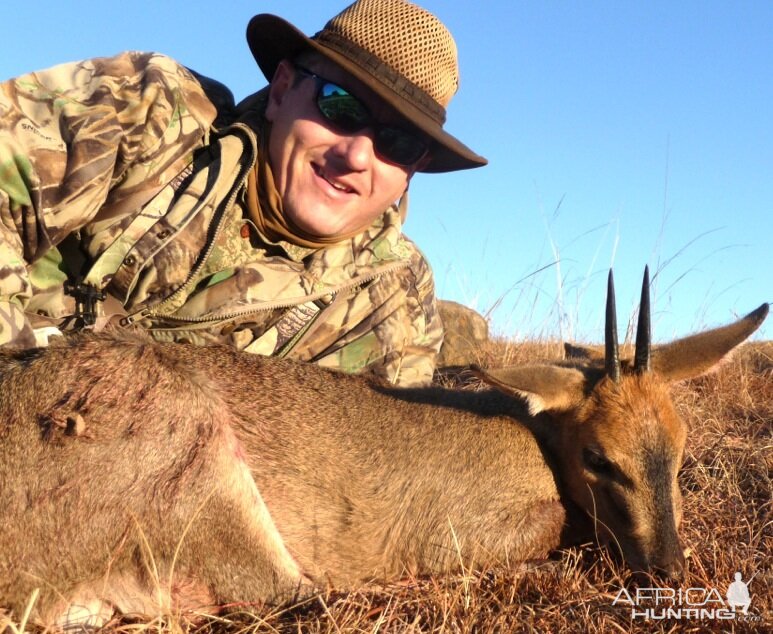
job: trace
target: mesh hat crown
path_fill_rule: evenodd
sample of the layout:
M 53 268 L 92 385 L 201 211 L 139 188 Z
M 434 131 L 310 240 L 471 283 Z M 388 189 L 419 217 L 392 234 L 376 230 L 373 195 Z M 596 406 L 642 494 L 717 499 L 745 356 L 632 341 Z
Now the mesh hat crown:
M 485 165 L 487 161 L 445 131 L 446 109 L 459 84 L 456 46 L 450 32 L 433 14 L 405 0 L 358 0 L 329 21 L 321 31 L 309 38 L 284 19 L 264 13 L 256 16 L 248 24 L 247 37 L 250 48 L 263 73 L 270 81 L 281 59 L 292 59 L 303 51 L 311 49 L 334 62 L 366 85 L 432 141 L 430 161 L 421 170 L 428 172 L 443 172 Z

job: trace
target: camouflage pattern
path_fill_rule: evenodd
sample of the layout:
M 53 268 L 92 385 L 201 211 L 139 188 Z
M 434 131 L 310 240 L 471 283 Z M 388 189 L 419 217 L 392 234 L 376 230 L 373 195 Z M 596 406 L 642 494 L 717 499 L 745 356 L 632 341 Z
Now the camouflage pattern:
M 175 62 L 158 54 L 126 53 L 119 56 L 67 64 L 0 84 L 0 344 L 33 346 L 34 328 L 72 326 L 76 300 L 63 291 L 66 280 L 83 271 L 87 283 L 118 299 L 105 312 L 127 313 L 122 322 L 147 328 L 157 340 L 228 344 L 253 353 L 299 358 L 350 371 L 371 371 L 399 384 L 420 384 L 430 380 L 442 336 L 430 268 L 416 247 L 402 235 L 399 211 L 392 207 L 363 234 L 322 250 L 266 241 L 243 214 L 244 180 L 256 161 L 258 143 L 252 126 L 239 121 L 222 130 L 212 126 L 218 113 L 194 76 Z M 73 233 L 82 262 L 73 256 Z

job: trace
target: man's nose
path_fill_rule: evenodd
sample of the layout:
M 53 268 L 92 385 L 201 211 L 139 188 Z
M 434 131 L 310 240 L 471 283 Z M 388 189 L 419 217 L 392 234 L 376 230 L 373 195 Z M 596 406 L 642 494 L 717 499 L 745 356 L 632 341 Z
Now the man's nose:
M 363 171 L 368 168 L 374 157 L 374 150 L 372 137 L 369 131 L 366 129 L 353 134 L 343 137 L 339 145 L 339 150 L 346 162 L 347 166 L 353 171 Z

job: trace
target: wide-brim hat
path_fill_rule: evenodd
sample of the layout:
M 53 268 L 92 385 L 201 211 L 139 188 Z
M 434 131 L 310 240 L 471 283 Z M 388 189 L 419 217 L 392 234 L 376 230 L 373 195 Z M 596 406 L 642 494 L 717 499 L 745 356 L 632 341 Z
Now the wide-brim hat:
M 452 37 L 443 24 L 431 13 L 404 0 L 358 0 L 328 22 L 322 30 L 310 37 L 282 18 L 269 14 L 260 14 L 253 17 L 247 26 L 247 40 L 252 53 L 266 78 L 270 81 L 282 59 L 293 59 L 301 52 L 311 49 L 337 64 L 368 87 L 408 121 L 433 141 L 429 162 L 420 169 L 424 172 L 445 172 L 482 166 L 488 162 L 443 129 L 446 119 L 446 108 L 458 85 L 458 69 L 456 47 Z

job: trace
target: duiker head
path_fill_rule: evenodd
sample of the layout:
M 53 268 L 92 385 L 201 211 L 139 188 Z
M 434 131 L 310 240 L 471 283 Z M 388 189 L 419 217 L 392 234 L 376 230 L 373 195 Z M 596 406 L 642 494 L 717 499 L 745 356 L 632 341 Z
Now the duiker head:
M 570 498 L 593 519 L 598 538 L 618 551 L 634 570 L 651 570 L 678 578 L 683 573 L 684 557 L 677 531 L 681 518 L 681 496 L 676 478 L 683 458 L 687 428 L 676 412 L 669 394 L 669 383 L 703 374 L 716 365 L 760 325 L 769 311 L 766 303 L 736 323 L 651 349 L 648 273 L 645 269 L 634 359 L 621 359 L 617 339 L 614 290 L 611 272 L 609 277 L 605 342 L 603 357 L 589 349 L 572 349 L 583 354 L 585 361 L 543 366 L 517 367 L 481 373 L 483 380 L 525 398 L 533 415 L 547 411 L 556 427 L 552 441 L 563 485 Z

